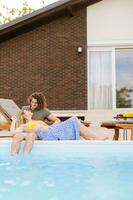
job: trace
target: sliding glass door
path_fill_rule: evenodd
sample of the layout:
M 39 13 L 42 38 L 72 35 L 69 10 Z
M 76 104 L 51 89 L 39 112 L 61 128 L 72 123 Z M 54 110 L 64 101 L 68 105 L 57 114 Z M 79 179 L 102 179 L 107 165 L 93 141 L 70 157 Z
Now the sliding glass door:
M 89 49 L 88 58 L 89 63 L 88 70 L 88 84 L 89 108 L 92 109 L 113 109 L 115 104 L 115 108 L 133 108 L 133 49 L 131 48 L 91 48 Z

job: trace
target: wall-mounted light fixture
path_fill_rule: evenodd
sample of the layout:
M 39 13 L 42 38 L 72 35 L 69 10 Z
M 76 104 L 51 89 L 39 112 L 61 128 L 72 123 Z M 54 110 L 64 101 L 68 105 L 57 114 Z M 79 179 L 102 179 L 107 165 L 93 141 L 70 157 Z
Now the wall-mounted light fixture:
M 79 46 L 77 49 L 78 54 L 82 54 L 83 50 L 83 48 Z

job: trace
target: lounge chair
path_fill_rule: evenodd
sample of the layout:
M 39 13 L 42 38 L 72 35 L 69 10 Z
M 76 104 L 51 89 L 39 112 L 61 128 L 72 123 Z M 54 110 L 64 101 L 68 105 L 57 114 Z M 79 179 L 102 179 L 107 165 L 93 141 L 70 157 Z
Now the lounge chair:
M 9 132 L 10 127 L 11 123 L 11 117 L 15 115 L 19 115 L 18 114 L 20 111 L 20 109 L 13 100 L 9 99 L 5 99 L 1 98 L 0 101 L 0 137 L 5 137 L 3 136 L 8 137 L 12 135 Z

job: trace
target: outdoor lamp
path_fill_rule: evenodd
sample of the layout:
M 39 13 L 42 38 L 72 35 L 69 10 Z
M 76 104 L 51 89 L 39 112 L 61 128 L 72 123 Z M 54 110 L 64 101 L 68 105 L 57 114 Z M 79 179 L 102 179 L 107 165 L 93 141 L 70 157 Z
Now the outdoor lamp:
M 78 47 L 77 52 L 79 53 L 77 54 L 82 54 L 83 50 L 83 48 L 82 47 Z

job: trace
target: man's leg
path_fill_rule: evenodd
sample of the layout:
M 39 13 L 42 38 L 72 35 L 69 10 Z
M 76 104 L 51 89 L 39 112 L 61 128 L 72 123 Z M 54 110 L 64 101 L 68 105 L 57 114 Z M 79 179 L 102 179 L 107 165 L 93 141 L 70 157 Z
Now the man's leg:
M 105 138 L 101 138 L 93 133 L 90 132 L 89 127 L 87 127 L 82 123 L 78 120 L 78 119 L 77 117 L 77 122 L 79 126 L 80 136 L 85 139 L 88 140 L 102 140 L 109 139 L 107 137 Z

